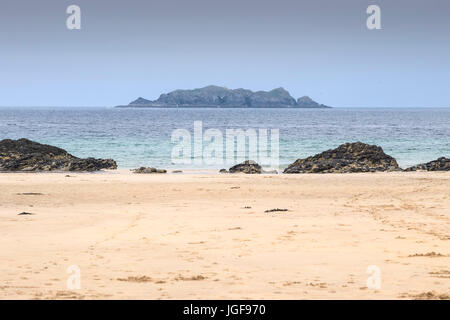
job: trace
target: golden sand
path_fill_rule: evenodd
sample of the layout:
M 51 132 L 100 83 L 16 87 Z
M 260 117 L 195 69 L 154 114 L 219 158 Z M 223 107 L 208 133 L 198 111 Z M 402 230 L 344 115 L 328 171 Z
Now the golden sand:
M 219 175 L 193 174 L 141 175 L 124 172 L 85 174 L 69 173 L 25 174 L 0 174 L 0 299 L 307 299 L 345 299 L 450 298 L 450 173 L 400 173 L 301 175 Z M 380 288 L 367 288 L 368 266 L 376 266 L 380 272 Z M 80 270 L 80 290 L 66 286 L 71 265 Z M 33 215 L 17 215 L 26 211 Z

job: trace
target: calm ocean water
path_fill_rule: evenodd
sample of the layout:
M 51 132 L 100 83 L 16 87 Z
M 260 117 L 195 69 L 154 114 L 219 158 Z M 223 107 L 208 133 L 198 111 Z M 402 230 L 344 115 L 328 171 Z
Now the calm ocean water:
M 10 138 L 15 139 L 24 137 L 36 141 L 61 147 L 76 156 L 85 157 L 114 158 L 118 163 L 120 168 L 132 168 L 140 166 L 154 166 L 164 168 L 172 168 L 181 166 L 171 164 L 171 154 L 174 144 L 170 141 L 173 129 L 187 129 L 193 134 L 193 121 L 202 121 L 204 129 L 217 128 L 225 134 L 225 129 L 250 128 L 280 129 L 280 166 L 284 167 L 298 158 L 312 155 L 346 142 L 360 141 L 381 146 L 385 152 L 395 157 L 402 167 L 433 160 L 441 156 L 450 156 L 450 109 L 346 109 L 340 108 L 326 109 L 139 109 L 89 108 L 10 108 L 0 108 L 0 139 Z M 196 165 L 183 165 L 185 169 Z M 210 168 L 218 168 L 223 166 L 214 165 Z

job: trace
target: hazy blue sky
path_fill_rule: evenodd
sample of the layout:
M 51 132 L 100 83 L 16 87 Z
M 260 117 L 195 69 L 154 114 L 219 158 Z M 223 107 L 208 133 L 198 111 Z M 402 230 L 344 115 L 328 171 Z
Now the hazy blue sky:
M 321 103 L 339 107 L 433 107 L 450 106 L 450 0 L 327 0 L 302 1 L 298 0 L 134 0 L 120 1 L 100 0 L 26 0 L 0 0 L 0 106 L 110 106 L 127 103 L 139 96 L 155 100 L 161 93 L 180 88 L 196 88 L 211 84 L 235 88 L 243 87 L 255 90 L 267 90 L 282 86 L 296 98 L 306 94 Z M 72 4 L 80 5 L 82 12 L 82 30 L 67 30 L 66 25 L 66 7 Z M 366 8 L 371 4 L 378 4 L 382 11 L 382 30 L 368 30 L 366 26 Z

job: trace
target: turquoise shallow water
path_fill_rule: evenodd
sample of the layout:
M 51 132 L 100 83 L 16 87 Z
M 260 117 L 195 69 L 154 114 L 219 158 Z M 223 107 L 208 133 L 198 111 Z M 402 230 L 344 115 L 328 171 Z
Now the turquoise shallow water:
M 174 129 L 187 129 L 193 134 L 194 121 L 202 121 L 204 129 L 213 128 L 219 129 L 225 134 L 225 129 L 260 129 L 279 129 L 280 135 L 279 166 L 284 167 L 298 158 L 312 155 L 346 142 L 360 141 L 381 146 L 385 152 L 395 157 L 402 167 L 433 160 L 441 156 L 450 157 L 450 109 L 343 109 L 221 109 L 125 109 L 103 108 L 6 108 L 0 108 L 0 139 L 10 138 L 15 139 L 24 137 L 40 142 L 62 147 L 74 155 L 82 157 L 90 156 L 115 159 L 121 168 L 133 168 L 139 166 L 153 166 L 167 168 L 219 168 L 223 165 L 177 165 L 171 163 L 171 153 L 175 144 L 171 142 L 171 135 Z

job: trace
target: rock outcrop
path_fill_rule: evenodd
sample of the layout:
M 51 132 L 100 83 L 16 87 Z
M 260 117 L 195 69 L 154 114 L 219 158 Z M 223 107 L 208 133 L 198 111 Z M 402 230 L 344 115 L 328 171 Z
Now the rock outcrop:
M 302 108 L 329 108 L 331 107 L 321 104 L 320 104 L 313 100 L 309 97 L 308 96 L 304 96 L 298 99 L 297 100 L 297 107 Z
M 167 173 L 167 170 L 163 169 L 159 169 L 151 167 L 141 167 L 139 168 L 131 170 L 135 173 L 142 174 L 148 174 L 163 173 Z
M 427 163 L 419 164 L 409 168 L 405 169 L 405 171 L 415 171 L 419 170 L 432 171 L 450 171 L 450 159 L 445 157 L 441 157 L 436 160 Z
M 234 166 L 229 169 L 229 173 L 236 173 L 255 174 L 261 174 L 262 172 L 262 168 L 259 164 L 254 161 L 251 160 L 247 160 L 242 163 L 238 164 Z
M 6 139 L 0 142 L 0 171 L 28 171 L 32 172 L 37 171 L 87 171 L 91 172 L 103 169 L 117 169 L 117 165 L 115 161 L 111 159 L 102 159 L 88 158 L 84 159 L 78 158 L 70 154 L 65 150 L 60 148 L 31 141 L 27 139 L 14 140 Z
M 347 143 L 339 146 L 338 148 L 326 151 L 316 155 L 303 159 L 298 159 L 284 170 L 284 173 L 339 173 L 362 172 L 391 171 L 400 170 L 396 161 L 394 158 L 384 153 L 383 149 L 378 146 L 365 144 L 360 142 L 354 143 Z
M 156 101 L 148 100 L 141 97 L 127 105 L 118 107 L 164 107 L 168 108 L 187 107 L 205 107 L 228 108 L 251 108 L 249 107 L 262 108 L 274 107 L 281 108 L 329 108 L 326 106 L 318 103 L 307 97 L 303 97 L 296 101 L 285 89 L 281 88 L 274 89 L 270 91 L 258 91 L 254 92 L 246 89 L 229 89 L 224 87 L 214 86 L 206 86 L 208 87 L 190 90 L 176 90 L 166 94 L 162 94 Z

